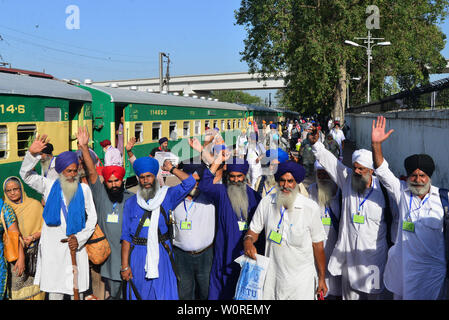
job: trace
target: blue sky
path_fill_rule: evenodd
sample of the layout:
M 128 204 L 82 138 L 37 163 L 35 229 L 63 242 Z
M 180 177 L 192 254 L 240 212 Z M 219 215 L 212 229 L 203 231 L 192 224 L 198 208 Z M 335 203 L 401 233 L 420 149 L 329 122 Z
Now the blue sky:
M 0 44 L 1 61 L 10 62 L 13 67 L 47 72 L 59 78 L 104 80 L 158 77 L 158 52 L 169 52 L 171 61 L 170 72 L 171 76 L 178 75 L 247 71 L 247 65 L 241 59 L 239 52 L 243 50 L 246 33 L 243 27 L 235 25 L 234 11 L 240 7 L 240 0 L 167 0 L 163 1 L 149 0 L 15 0 L 0 0 L 0 34 L 3 40 Z M 66 12 L 66 8 L 71 5 L 79 7 L 80 29 L 68 30 L 65 22 L 69 16 Z M 441 28 L 449 37 L 449 23 L 447 22 Z M 250 92 L 265 97 L 270 90 Z M 449 46 L 445 47 L 442 54 L 449 59 Z M 448 75 L 432 76 L 434 80 Z

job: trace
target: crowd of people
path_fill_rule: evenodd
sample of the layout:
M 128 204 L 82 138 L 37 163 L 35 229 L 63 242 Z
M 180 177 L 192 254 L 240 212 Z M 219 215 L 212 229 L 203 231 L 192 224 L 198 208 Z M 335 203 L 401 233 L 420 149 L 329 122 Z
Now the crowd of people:
M 233 146 L 226 144 L 218 129 L 208 129 L 203 141 L 189 138 L 189 146 L 199 154 L 197 161 L 185 161 L 175 165 L 170 160 L 157 161 L 158 152 L 169 152 L 167 137 L 159 140 L 160 147 L 148 151 L 148 156 L 136 158 L 132 150 L 137 141 L 133 136 L 123 149 L 114 148 L 108 140 L 100 142 L 105 151 L 104 166 L 99 170 L 99 158 L 88 146 L 90 137 L 86 127 L 78 128 L 78 152 L 66 151 L 53 157 L 53 148 L 45 134 L 36 137 L 26 152 L 18 177 L 12 175 L 3 182 L 2 221 L 0 232 L 19 231 L 23 240 L 19 242 L 18 260 L 9 263 L 5 260 L 3 244 L 0 248 L 0 296 L 4 299 L 60 300 L 64 299 L 173 300 L 230 300 L 234 298 L 241 267 L 235 260 L 243 255 L 256 260 L 259 253 L 270 259 L 263 287 L 263 300 L 311 300 L 320 297 L 331 300 L 418 299 L 446 299 L 446 264 L 444 233 L 444 215 L 448 205 L 443 199 L 444 191 L 431 185 L 431 177 L 435 168 L 432 158 L 426 154 L 411 155 L 405 159 L 406 180 L 395 177 L 383 156 L 381 146 L 394 131 L 385 132 L 386 120 L 380 116 L 373 124 L 371 134 L 372 150 L 360 149 L 353 152 L 349 168 L 342 163 L 345 142 L 350 135 L 348 124 L 331 119 L 323 128 L 315 118 L 288 119 L 282 123 L 262 122 L 260 129 L 254 121 L 248 121 Z M 91 261 L 85 247 L 97 227 L 101 229 L 110 245 L 110 254 L 99 266 Z M 122 153 L 126 152 L 137 179 L 136 193 L 125 188 L 125 172 Z M 41 200 L 27 197 L 24 183 L 43 196 Z M 169 186 L 161 170 L 177 178 L 178 183 Z M 39 162 L 42 168 L 40 174 L 34 169 Z

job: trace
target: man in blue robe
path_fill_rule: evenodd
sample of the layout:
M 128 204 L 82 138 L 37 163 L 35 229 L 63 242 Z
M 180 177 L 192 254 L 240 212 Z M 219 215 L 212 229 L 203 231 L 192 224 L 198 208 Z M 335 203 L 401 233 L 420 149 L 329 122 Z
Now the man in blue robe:
M 216 233 L 214 248 L 214 255 L 210 277 L 209 300 L 229 300 L 234 297 L 236 286 L 240 272 L 240 265 L 233 261 L 243 254 L 243 238 L 251 221 L 253 215 L 261 198 L 252 188 L 248 186 L 246 177 L 249 167 L 248 163 L 244 159 L 234 158 L 226 162 L 226 177 L 223 184 L 213 184 L 214 174 L 223 161 L 223 156 L 219 155 L 212 164 L 209 169 L 205 169 L 203 176 L 198 186 L 199 190 L 207 196 L 213 202 L 216 207 L 217 220 Z M 264 252 L 263 243 L 261 243 L 262 247 L 258 248 L 259 252 Z
M 138 158 L 132 166 L 139 180 L 139 188 L 137 194 L 126 201 L 123 213 L 122 236 L 122 255 L 121 276 L 127 282 L 125 299 L 132 300 L 140 299 L 145 300 L 178 300 L 177 279 L 173 264 L 172 241 L 169 229 L 171 212 L 187 195 L 196 184 L 196 180 L 191 176 L 173 166 L 170 161 L 166 160 L 163 165 L 162 169 L 171 173 L 181 180 L 181 184 L 171 187 L 166 186 L 160 187 L 156 178 L 159 168 L 158 160 L 150 157 Z M 140 232 L 136 233 L 141 223 Z M 143 219 L 144 214 L 149 216 Z

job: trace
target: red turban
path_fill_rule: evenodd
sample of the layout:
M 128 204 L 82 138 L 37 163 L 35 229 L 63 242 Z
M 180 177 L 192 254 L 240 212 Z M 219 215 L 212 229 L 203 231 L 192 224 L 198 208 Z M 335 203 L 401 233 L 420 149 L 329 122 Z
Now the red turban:
M 102 171 L 102 174 L 105 180 L 105 181 L 109 180 L 110 176 L 113 175 L 118 179 L 122 181 L 126 173 L 124 168 L 120 166 L 115 166 L 111 165 L 113 166 L 105 166 Z

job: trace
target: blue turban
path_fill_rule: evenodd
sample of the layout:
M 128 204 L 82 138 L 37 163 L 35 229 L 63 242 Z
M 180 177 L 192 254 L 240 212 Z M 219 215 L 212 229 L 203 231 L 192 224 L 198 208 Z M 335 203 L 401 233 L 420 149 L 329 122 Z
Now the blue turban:
M 214 145 L 213 149 L 213 153 L 218 153 L 222 151 L 222 150 L 226 150 L 227 149 L 226 145 L 222 144 L 216 144 L 218 145 Z
M 142 174 L 148 172 L 152 173 L 155 177 L 158 174 L 159 170 L 159 164 L 157 160 L 151 157 L 142 157 L 137 159 L 136 159 L 133 164 L 133 168 L 135 172 L 138 177 Z
M 227 172 L 240 172 L 246 175 L 249 169 L 249 165 L 247 161 L 243 159 L 239 158 L 232 158 L 230 162 L 225 164 L 227 164 Z
M 270 124 L 270 129 L 276 129 L 277 128 L 276 124 Z
M 279 181 L 281 176 L 288 172 L 291 173 L 297 183 L 299 183 L 303 181 L 305 177 L 306 173 L 305 169 L 300 165 L 297 163 L 293 161 L 287 161 L 279 164 L 278 167 L 277 171 L 274 175 L 276 181 Z
M 55 169 L 57 173 L 61 173 L 63 171 L 69 166 L 74 163 L 74 164 L 78 165 L 78 157 L 76 153 L 71 151 L 65 151 L 57 156 L 55 162 Z
M 158 141 L 160 145 L 164 143 L 164 142 L 168 142 L 168 138 L 164 137 L 160 139 L 158 140 L 160 141 Z
M 266 158 L 268 158 L 269 162 L 276 159 L 277 160 L 281 163 L 289 160 L 289 156 L 288 155 L 285 151 L 280 148 L 276 149 L 270 149 L 266 151 Z

